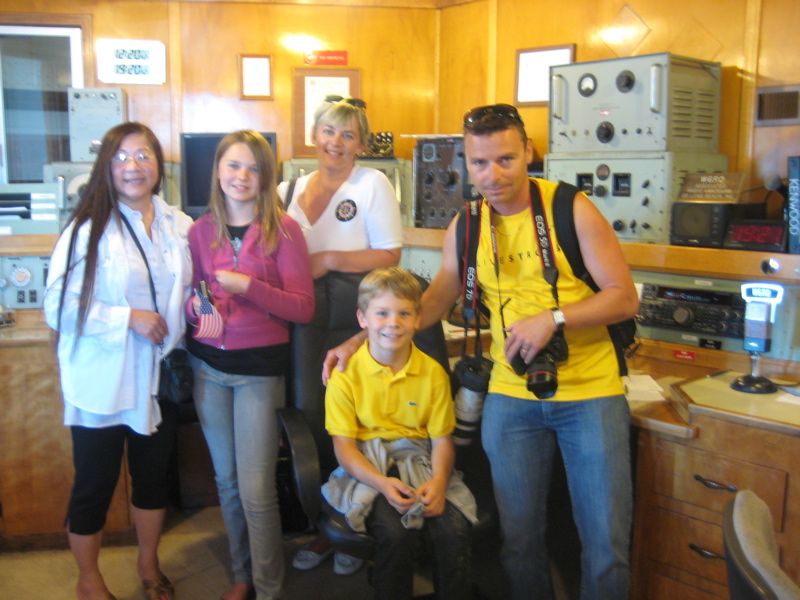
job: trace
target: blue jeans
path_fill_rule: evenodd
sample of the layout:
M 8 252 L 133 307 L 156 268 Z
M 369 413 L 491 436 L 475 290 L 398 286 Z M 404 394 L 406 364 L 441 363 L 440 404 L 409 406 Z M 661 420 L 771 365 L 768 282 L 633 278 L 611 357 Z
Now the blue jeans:
M 482 428 L 483 444 L 491 464 L 493 484 L 499 512 L 503 536 L 502 561 L 510 579 L 514 600 L 542 599 L 552 600 L 554 596 L 545 539 L 547 522 L 546 507 L 556 442 L 563 456 L 574 516 L 581 542 L 581 600 L 620 600 L 628 597 L 630 532 L 632 519 L 632 489 L 629 440 L 630 412 L 625 396 L 613 396 L 581 401 L 561 402 L 520 399 L 499 394 L 489 394 L 484 405 Z
M 280 517 L 275 477 L 279 438 L 276 409 L 283 406 L 285 401 L 284 377 L 265 377 L 228 374 L 217 371 L 195 357 L 190 358 L 195 377 L 194 400 L 213 463 L 223 517 L 228 535 L 234 582 L 252 584 L 259 600 L 280 598 L 284 572 Z

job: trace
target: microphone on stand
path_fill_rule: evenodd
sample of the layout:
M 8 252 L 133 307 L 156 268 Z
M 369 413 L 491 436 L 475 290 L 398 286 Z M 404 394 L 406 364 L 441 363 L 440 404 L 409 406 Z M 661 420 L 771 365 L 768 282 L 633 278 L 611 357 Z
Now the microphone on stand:
M 767 174 L 764 178 L 764 188 L 770 191 L 776 191 L 783 196 L 785 200 L 788 196 L 788 188 L 779 175 L 775 174 Z
M 781 214 L 784 221 L 788 221 L 788 186 L 783 181 L 779 175 L 773 173 L 765 175 L 764 180 L 764 186 L 768 191 L 767 195 L 764 200 L 765 210 L 767 209 L 767 202 L 772 192 L 777 192 L 782 197 Z

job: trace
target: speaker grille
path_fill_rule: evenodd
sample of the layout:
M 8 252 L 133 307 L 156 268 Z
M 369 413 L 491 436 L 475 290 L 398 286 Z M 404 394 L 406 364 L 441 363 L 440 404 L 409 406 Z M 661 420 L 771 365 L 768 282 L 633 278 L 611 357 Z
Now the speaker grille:
M 761 88 L 757 91 L 756 126 L 775 126 L 796 125 L 800 124 L 800 85 Z

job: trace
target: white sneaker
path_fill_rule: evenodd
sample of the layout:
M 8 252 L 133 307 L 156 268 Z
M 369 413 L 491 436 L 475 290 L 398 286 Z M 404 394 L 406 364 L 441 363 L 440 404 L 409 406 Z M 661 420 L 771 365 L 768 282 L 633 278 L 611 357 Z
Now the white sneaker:
M 293 567 L 300 570 L 309 570 L 314 568 L 326 559 L 330 554 L 334 552 L 334 548 L 331 547 L 321 554 L 305 549 L 298 550 L 292 562 Z
M 341 552 L 336 552 L 334 556 L 334 573 L 345 576 L 356 573 L 360 569 L 364 562 L 364 560 L 345 554 Z

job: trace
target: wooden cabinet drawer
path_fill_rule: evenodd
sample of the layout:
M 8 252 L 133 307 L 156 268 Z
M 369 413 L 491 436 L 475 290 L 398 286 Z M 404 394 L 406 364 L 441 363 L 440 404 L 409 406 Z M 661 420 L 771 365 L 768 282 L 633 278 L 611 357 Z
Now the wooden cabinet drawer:
M 783 531 L 785 501 L 787 485 L 787 473 L 781 470 L 739 460 L 658 439 L 654 479 L 654 491 L 658 494 L 722 514 L 726 504 L 738 489 L 750 489 L 766 502 L 771 510 L 775 531 Z
M 648 600 L 719 600 L 728 596 L 720 596 L 697 588 L 658 573 L 651 573 L 648 586 Z
M 721 527 L 696 519 L 691 518 L 662 508 L 653 507 L 646 544 L 644 551 L 653 559 L 727 586 L 727 577 L 724 556 L 724 548 Z M 710 558 L 702 556 L 692 547 L 712 553 L 721 558 Z

